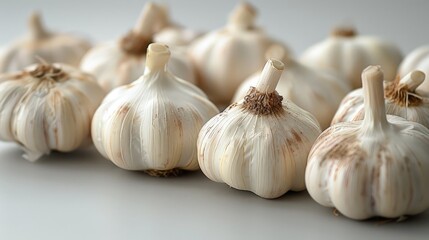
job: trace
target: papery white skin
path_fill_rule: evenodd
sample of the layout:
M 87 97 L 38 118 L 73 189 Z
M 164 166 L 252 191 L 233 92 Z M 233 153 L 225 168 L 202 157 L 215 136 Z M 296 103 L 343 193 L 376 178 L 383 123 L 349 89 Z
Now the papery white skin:
M 276 90 L 279 94 L 315 116 L 323 130 L 329 127 L 333 117 L 339 105 L 346 94 L 350 91 L 350 87 L 346 84 L 344 80 L 336 75 L 322 70 L 317 71 L 301 64 L 294 60 L 287 57 L 283 59 L 287 69 L 282 75 L 276 88 Z M 241 84 L 234 96 L 233 102 L 239 101 L 245 96 L 249 88 L 256 85 L 260 77 L 261 72 L 254 74 Z
M 128 84 L 137 79 L 144 73 L 146 58 L 145 52 L 137 53 L 130 53 L 123 49 L 122 43 L 122 39 L 119 40 L 100 44 L 89 51 L 82 60 L 81 69 L 96 76 L 101 86 L 107 91 L 109 91 L 116 87 Z M 132 32 L 138 35 L 142 35 L 149 41 L 154 37 L 156 27 L 158 28 L 157 22 L 158 18 L 162 16 L 162 9 L 157 5 L 152 3 L 148 3 L 143 10 L 137 23 Z M 181 51 L 173 51 L 172 57 L 168 67 L 173 74 L 183 79 L 192 83 L 196 82 L 194 69 L 191 61 L 185 53 Z M 146 43 L 141 43 L 142 47 Z
M 429 46 L 423 46 L 414 50 L 404 58 L 399 68 L 399 74 L 400 76 L 404 76 L 414 70 L 418 70 L 422 71 L 427 75 L 425 76 L 429 75 Z M 420 87 L 416 90 L 423 91 L 429 94 L 429 80 L 423 82 L 423 84 L 419 86 Z
M 310 153 L 307 168 L 305 173 L 307 190 L 313 199 L 323 206 L 334 207 L 347 217 L 355 219 L 365 219 L 376 216 L 394 218 L 406 215 L 414 215 L 425 211 L 429 206 L 429 130 L 421 124 L 408 121 L 396 116 L 390 116 L 386 119 L 384 106 L 381 68 L 372 66 L 363 73 L 369 81 L 363 85 L 373 85 L 365 91 L 365 101 L 369 101 L 365 107 L 365 119 L 361 121 L 340 123 L 332 126 L 323 132 L 316 141 Z
M 30 32 L 28 36 L 18 40 L 7 46 L 3 47 L 0 53 L 0 73 L 20 71 L 21 70 L 28 66 L 39 62 L 38 57 L 48 62 L 58 62 L 77 67 L 85 53 L 90 49 L 91 43 L 85 39 L 71 34 L 50 32 L 44 29 L 40 17 L 39 13 L 34 13 L 30 18 Z
M 164 45 L 158 44 L 150 44 L 148 52 L 148 64 L 143 76 L 129 85 L 119 87 L 109 93 L 96 113 L 93 120 L 92 134 L 94 143 L 98 151 L 105 157 L 109 159 L 120 168 L 131 170 L 170 170 L 174 169 L 193 170 L 199 169 L 196 150 L 196 144 L 198 133 L 205 122 L 218 113 L 217 108 L 210 102 L 202 91 L 193 85 L 178 78 L 165 69 L 170 53 Z M 150 60 L 150 53 L 153 57 Z
M 347 34 L 355 34 L 353 30 L 344 29 L 340 29 L 330 37 L 308 48 L 302 55 L 300 59 L 302 63 L 315 68 L 329 70 L 341 74 L 347 79 L 350 86 L 355 89 L 362 87 L 360 75 L 363 69 L 369 65 L 378 64 L 383 67 L 385 74 L 386 80 L 393 80 L 396 75 L 398 67 L 402 59 L 402 55 L 400 49 L 394 45 L 381 39 L 375 37 L 354 35 L 355 36 L 340 36 L 344 31 Z
M 199 76 L 198 84 L 207 94 L 214 103 L 220 106 L 227 106 L 232 99 L 236 90 L 245 79 L 263 67 L 265 62 L 265 52 L 275 41 L 268 36 L 262 29 L 254 25 L 254 20 L 256 17 L 256 10 L 247 3 L 240 3 L 231 14 L 229 22 L 224 28 L 208 33 L 195 41 L 190 47 L 189 52 Z
M 413 91 L 408 91 L 412 96 L 421 99 L 421 103 L 414 106 L 407 105 L 407 99 L 399 100 L 406 104 L 402 105 L 397 103 L 398 100 L 387 97 L 385 97 L 386 113 L 392 115 L 402 117 L 409 121 L 417 122 L 429 128 L 429 95 L 422 93 L 418 94 Z M 348 94 L 343 100 L 332 121 L 332 125 L 341 122 L 345 122 L 362 120 L 364 117 L 364 94 L 363 89 L 356 89 Z M 421 71 L 412 71 L 399 82 L 405 82 L 409 77 L 413 76 L 418 79 L 415 81 L 420 81 L 419 86 L 426 76 Z M 386 85 L 395 83 L 387 82 Z
M 63 72 L 69 77 L 57 81 L 50 79 L 39 79 L 28 74 L 40 65 L 31 66 L 22 72 L 0 76 L 3 81 L 0 85 L 0 139 L 6 141 L 12 141 L 20 144 L 26 153 L 24 156 L 27 160 L 34 161 L 38 159 L 44 154 L 48 154 L 53 150 L 64 152 L 72 151 L 91 142 L 90 127 L 93 114 L 101 102 L 105 94 L 92 76 L 81 72 L 76 68 L 62 64 L 52 64 Z
M 223 112 L 214 117 L 201 129 L 198 140 L 198 158 L 201 169 L 206 176 L 213 181 L 226 183 L 233 188 L 250 191 L 264 198 L 276 198 L 290 190 L 300 191 L 305 189 L 304 178 L 307 157 L 313 143 L 321 131 L 316 119 L 309 113 L 303 110 L 284 98 L 280 112 L 268 115 L 258 115 L 244 108 L 244 100 L 232 105 Z M 282 69 L 278 68 L 279 73 L 277 77 L 277 82 Z M 269 61 L 265 67 L 271 67 Z M 275 86 L 274 82 L 274 88 L 268 92 L 273 93 Z

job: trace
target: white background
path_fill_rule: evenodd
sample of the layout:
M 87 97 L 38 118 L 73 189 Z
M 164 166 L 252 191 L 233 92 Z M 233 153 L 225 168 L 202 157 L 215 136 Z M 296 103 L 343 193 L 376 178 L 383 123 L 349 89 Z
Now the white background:
M 93 148 L 69 154 L 55 153 L 35 163 L 29 163 L 21 158 L 22 153 L 16 145 L 0 143 L 0 239 L 10 240 L 17 239 L 268 239 L 429 239 L 429 212 L 400 223 L 380 224 L 379 219 L 360 222 L 334 216 L 331 209 L 321 207 L 314 202 L 306 192 L 290 193 L 276 200 L 264 200 L 251 193 L 238 191 L 221 184 L 211 182 L 198 172 L 175 178 L 164 179 L 152 178 L 142 173 L 122 171 L 103 158 Z M 367 1 L 342 1 L 338 0 L 310 1 L 280 1 L 251 1 L 258 7 L 260 15 L 258 22 L 267 29 L 268 33 L 285 42 L 299 55 L 306 47 L 323 39 L 334 25 L 353 24 L 360 33 L 378 35 L 398 44 L 404 53 L 429 42 L 429 31 L 426 25 L 429 21 L 429 1 Z M 96 41 L 113 39 L 126 32 L 132 27 L 145 1 L 117 1 L 87 0 L 62 1 L 34 0 L 8 1 L 0 0 L 0 44 L 4 45 L 25 32 L 27 15 L 34 9 L 42 11 L 45 16 L 45 21 L 50 28 L 70 32 L 79 32 Z M 224 0 L 210 1 L 160 1 L 170 4 L 173 18 L 184 25 L 203 30 L 211 30 L 222 26 L 236 2 Z

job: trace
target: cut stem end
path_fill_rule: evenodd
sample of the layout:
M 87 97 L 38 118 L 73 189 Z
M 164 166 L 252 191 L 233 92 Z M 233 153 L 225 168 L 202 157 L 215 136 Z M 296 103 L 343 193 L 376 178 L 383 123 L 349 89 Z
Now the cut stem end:
M 254 23 L 257 15 L 257 11 L 256 10 L 250 3 L 246 2 L 241 2 L 233 11 L 230 16 L 229 23 L 229 25 L 233 26 L 240 29 L 250 29 L 254 27 Z
M 169 49 L 167 45 L 162 44 L 158 43 L 154 43 L 150 44 L 147 50 L 146 63 L 146 68 L 150 71 L 164 70 L 166 65 L 168 62 L 171 54 Z

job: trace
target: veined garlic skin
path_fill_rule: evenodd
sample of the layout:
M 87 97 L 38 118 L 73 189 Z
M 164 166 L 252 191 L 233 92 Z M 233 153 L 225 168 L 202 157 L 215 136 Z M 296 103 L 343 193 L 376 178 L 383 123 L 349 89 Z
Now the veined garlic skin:
M 189 53 L 193 61 L 199 76 L 198 85 L 201 89 L 205 91 L 211 100 L 216 104 L 220 106 L 227 106 L 231 101 L 237 88 L 248 77 L 263 67 L 265 62 L 265 51 L 275 42 L 260 28 L 255 25 L 256 11 L 249 3 L 240 3 L 232 13 L 226 27 L 209 33 L 196 40 L 193 45 L 190 46 Z
M 204 125 L 199 134 L 198 143 L 198 160 L 202 171 L 211 180 L 217 182 L 223 182 L 236 189 L 250 191 L 264 198 L 275 198 L 285 194 L 288 190 L 300 191 L 305 189 L 304 176 L 307 157 L 313 143 L 321 131 L 316 119 L 309 113 L 303 110 L 288 100 L 284 99 L 275 91 L 275 87 L 285 66 L 279 61 L 271 59 L 266 65 L 259 82 L 255 88 L 251 88 L 243 100 L 231 105 L 223 112 L 217 115 Z
M 412 71 L 416 70 L 420 70 L 424 72 L 427 76 L 429 73 L 429 46 L 423 46 L 416 49 L 406 56 L 402 62 L 399 68 L 399 74 L 400 76 L 404 76 L 411 72 Z M 425 81 L 416 89 L 419 91 L 424 91 L 425 93 L 429 93 L 429 81 Z
M 94 78 L 73 67 L 61 64 L 40 64 L 28 67 L 25 71 L 12 74 L 5 74 L 0 77 L 3 81 L 0 85 L 0 140 L 17 142 L 25 151 L 24 157 L 30 161 L 35 161 L 45 154 L 49 154 L 52 150 L 64 152 L 72 151 L 91 142 L 90 127 L 93 114 L 101 102 L 105 94 Z
M 276 90 L 280 95 L 296 104 L 300 107 L 314 115 L 320 124 L 322 129 L 329 127 L 339 105 L 346 94 L 350 91 L 350 87 L 337 75 L 321 70 L 315 70 L 304 65 L 286 56 L 287 53 L 284 53 L 280 56 L 288 69 L 282 75 L 276 88 Z M 233 99 L 233 102 L 243 99 L 250 87 L 255 86 L 259 80 L 261 74 L 260 72 L 253 75 L 240 85 Z M 283 51 L 279 46 L 273 46 L 268 51 L 274 51 L 277 55 Z
M 128 84 L 137 79 L 144 73 L 146 58 L 146 50 L 148 45 L 152 42 L 155 31 L 159 26 L 157 21 L 163 13 L 161 7 L 152 3 L 148 3 L 144 8 L 136 25 L 132 31 L 117 41 L 102 43 L 89 51 L 82 60 L 81 69 L 96 76 L 101 86 L 107 91 L 109 91 L 116 87 Z M 168 65 L 169 70 L 175 75 L 191 83 L 195 83 L 195 73 L 192 63 L 186 54 L 180 51 L 177 51 L 172 54 L 171 60 Z
M 425 74 L 420 71 L 413 71 L 404 77 L 393 82 L 386 82 L 385 87 L 385 97 L 386 113 L 392 115 L 400 116 L 410 121 L 417 122 L 429 128 L 429 95 L 416 92 L 416 89 L 424 82 Z M 332 122 L 332 125 L 341 122 L 363 120 L 365 112 L 364 105 L 364 91 L 361 89 L 357 89 L 347 95 L 342 102 Z
M 385 74 L 386 80 L 393 80 L 396 75 L 398 67 L 402 59 L 401 51 L 394 45 L 379 38 L 367 36 L 360 36 L 352 29 L 337 29 L 325 40 L 312 46 L 305 51 L 301 57 L 301 62 L 311 67 L 333 71 L 343 75 L 347 79 L 350 86 L 354 89 L 362 87 L 360 75 L 363 69 L 369 65 L 379 64 L 383 67 Z
M 105 99 L 95 114 L 93 121 L 92 134 L 94 143 L 98 151 L 120 168 L 131 170 L 142 170 L 152 175 L 163 176 L 177 173 L 177 169 L 186 170 L 199 170 L 196 145 L 198 133 L 205 122 L 218 113 L 216 106 L 210 102 L 202 91 L 193 85 L 178 78 L 165 69 L 171 53 L 166 46 L 156 43 L 149 45 L 145 72 L 143 76 L 131 84 L 116 88 Z
M 394 218 L 406 215 L 415 215 L 429 208 L 429 130 L 421 124 L 409 121 L 396 116 L 390 116 L 386 119 L 383 94 L 383 75 L 380 67 L 370 66 L 362 74 L 365 99 L 365 117 L 363 121 L 345 122 L 334 125 L 323 132 L 316 141 L 310 153 L 307 168 L 305 173 L 307 190 L 313 199 L 323 206 L 334 207 L 347 217 L 354 219 L 365 219 L 377 216 L 389 218 Z
M 85 39 L 70 34 L 50 32 L 43 26 L 41 18 L 38 13 L 33 13 L 30 18 L 29 23 L 30 32 L 29 35 L 5 47 L 0 53 L 0 73 L 12 72 L 19 71 L 30 65 L 37 63 L 39 58 L 43 59 L 48 62 L 58 62 L 78 67 L 81 59 L 91 46 L 91 43 Z

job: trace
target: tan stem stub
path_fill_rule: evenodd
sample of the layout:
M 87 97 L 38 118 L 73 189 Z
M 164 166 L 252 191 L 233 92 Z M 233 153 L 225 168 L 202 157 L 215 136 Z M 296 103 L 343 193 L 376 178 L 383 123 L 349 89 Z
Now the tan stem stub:
M 364 106 L 365 116 L 363 122 L 363 127 L 369 130 L 382 129 L 389 126 L 386 115 L 384 95 L 384 87 L 383 85 L 384 75 L 380 66 L 369 66 L 363 71 L 362 76 L 362 81 L 364 96 Z
M 401 79 L 397 77 L 394 83 L 390 84 L 385 87 L 385 97 L 396 104 L 403 107 L 410 107 L 422 105 L 423 101 L 418 95 L 415 91 L 423 82 L 425 78 L 425 74 L 420 71 L 413 71 Z
M 171 53 L 169 49 L 166 45 L 158 43 L 154 43 L 150 44 L 147 51 L 146 62 L 146 68 L 150 71 L 164 70 L 166 65 L 168 62 L 170 58 Z
M 257 12 L 255 8 L 249 3 L 245 2 L 240 2 L 233 11 L 230 16 L 229 23 L 229 25 L 239 28 L 244 29 L 251 29 L 254 27 L 254 23 L 257 15 Z
M 42 21 L 40 13 L 36 12 L 33 12 L 30 17 L 29 22 L 29 27 L 32 38 L 36 40 L 40 40 L 46 38 L 50 36 L 50 34 L 45 28 Z
M 146 51 L 150 43 L 152 43 L 152 39 L 147 38 L 143 35 L 138 34 L 132 31 L 131 30 L 128 34 L 123 37 L 120 41 L 120 45 L 123 51 L 129 54 L 139 56 L 146 54 Z
M 149 175 L 155 177 L 173 177 L 181 175 L 183 172 L 183 170 L 175 168 L 174 169 L 168 170 L 154 170 L 156 169 L 145 170 L 144 172 Z
M 67 79 L 69 75 L 60 68 L 52 65 L 46 64 L 39 64 L 34 70 L 28 71 L 28 74 L 33 77 L 42 80 L 47 80 L 62 81 Z
M 280 61 L 273 59 L 269 59 L 265 65 L 261 74 L 260 79 L 256 85 L 256 89 L 261 92 L 268 93 L 274 92 L 282 73 L 284 69 L 284 64 Z
M 350 37 L 348 38 L 354 37 L 358 34 L 357 33 L 355 29 L 351 27 L 336 27 L 331 33 L 332 36 L 339 37 Z
M 283 97 L 279 95 L 276 91 L 270 93 L 262 92 L 258 91 L 255 87 L 251 87 L 244 99 L 244 101 L 242 104 L 242 108 L 254 114 L 259 115 L 265 115 L 278 114 L 284 111 L 282 104 Z
M 145 36 L 148 38 L 150 38 L 154 35 L 157 30 L 160 30 L 161 26 L 159 25 L 165 24 L 165 10 L 160 6 L 159 5 L 152 2 L 148 2 L 144 7 L 132 31 L 136 34 L 140 35 Z

